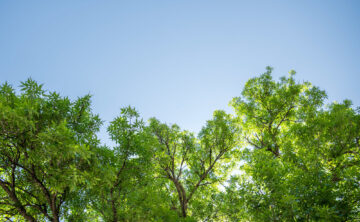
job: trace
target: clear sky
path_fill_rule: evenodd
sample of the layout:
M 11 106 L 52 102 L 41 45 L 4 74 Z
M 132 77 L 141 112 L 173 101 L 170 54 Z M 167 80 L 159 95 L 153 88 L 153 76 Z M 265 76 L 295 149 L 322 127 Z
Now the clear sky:
M 168 123 L 176 123 L 183 128 L 197 132 L 216 109 L 232 110 L 227 106 L 231 98 L 239 95 L 246 81 L 250 78 L 262 73 L 267 65 L 274 66 L 274 77 L 285 76 L 290 69 L 296 70 L 298 81 L 307 80 L 327 91 L 330 101 L 336 100 L 351 99 L 356 107 L 360 105 L 360 1 L 355 0 L 331 1 L 213 1 L 209 0 L 175 1 L 146 0 L 142 1 L 80 1 L 18 1 L 2 0 L 0 4 L 0 82 L 8 81 L 15 86 L 29 77 L 45 84 L 46 89 L 58 91 L 63 95 L 73 98 L 89 93 L 93 94 L 93 109 L 105 121 L 105 127 L 119 112 L 121 107 L 128 105 L 135 106 L 145 119 L 154 116 Z M 103 142 L 110 143 L 103 129 L 100 135 Z

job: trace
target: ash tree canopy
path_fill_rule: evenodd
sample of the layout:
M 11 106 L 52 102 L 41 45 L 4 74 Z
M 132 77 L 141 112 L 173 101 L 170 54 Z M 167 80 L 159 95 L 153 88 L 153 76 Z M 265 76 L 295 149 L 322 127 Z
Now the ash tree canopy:
M 62 216 L 72 211 L 71 202 L 76 202 L 87 182 L 91 177 L 87 171 L 91 166 L 92 151 L 99 143 L 96 137 L 96 133 L 99 129 L 101 122 L 98 116 L 91 113 L 90 102 L 90 95 L 85 96 L 73 101 L 54 92 L 45 92 L 40 85 L 29 79 L 20 86 L 21 94 L 16 94 L 14 89 L 7 83 L 3 84 L 0 89 L 0 180 L 1 194 L 0 211 L 1 217 L 15 220 L 23 218 L 29 221 L 59 221 Z
M 145 122 L 137 110 L 130 106 L 121 109 L 119 114 L 107 127 L 108 134 L 115 145 L 111 147 L 101 144 L 96 135 L 102 123 L 99 117 L 91 111 L 91 95 L 86 95 L 73 100 L 54 92 L 45 91 L 42 86 L 31 79 L 21 83 L 18 92 L 6 82 L 0 86 L 0 221 L 9 221 L 164 221 L 356 221 L 360 219 L 360 108 L 354 108 L 350 100 L 325 105 L 326 93 L 308 82 L 295 81 L 295 72 L 291 70 L 287 77 L 282 77 L 277 81 L 272 78 L 272 68 L 268 67 L 265 73 L 246 82 L 240 96 L 230 102 L 235 114 L 229 114 L 221 110 L 215 111 L 212 119 L 207 121 L 198 135 L 182 129 L 178 125 L 164 123 L 154 117 Z
M 216 111 L 212 120 L 207 121 L 206 125 L 201 131 L 197 140 L 192 133 L 185 131 L 181 131 L 177 125 L 168 125 L 161 123 L 156 119 L 151 119 L 149 127 L 152 133 L 157 140 L 157 145 L 155 143 L 154 158 L 159 176 L 167 181 L 166 187 L 172 195 L 171 205 L 172 209 L 177 210 L 182 217 L 187 217 L 189 209 L 195 218 L 198 214 L 203 215 L 202 208 L 206 208 L 211 199 L 211 193 L 217 193 L 219 182 L 224 182 L 232 167 L 234 162 L 234 154 L 236 151 L 236 133 L 237 129 L 231 116 L 222 111 Z
M 359 109 L 355 110 L 351 107 L 351 103 L 348 99 L 341 103 L 333 103 L 327 106 L 322 105 L 326 96 L 325 92 L 307 82 L 297 83 L 294 78 L 295 72 L 291 71 L 289 77 L 283 77 L 278 81 L 273 80 L 271 75 L 272 69 L 267 67 L 267 72 L 258 77 L 248 80 L 242 92 L 242 96 L 234 98 L 231 104 L 238 115 L 238 123 L 242 130 L 241 137 L 245 139 L 246 145 L 242 152 L 242 165 L 243 175 L 231 178 L 231 184 L 227 189 L 227 195 L 222 197 L 227 201 L 226 205 L 227 217 L 232 221 L 246 220 L 257 221 L 351 221 L 359 219 L 360 183 L 360 120 Z

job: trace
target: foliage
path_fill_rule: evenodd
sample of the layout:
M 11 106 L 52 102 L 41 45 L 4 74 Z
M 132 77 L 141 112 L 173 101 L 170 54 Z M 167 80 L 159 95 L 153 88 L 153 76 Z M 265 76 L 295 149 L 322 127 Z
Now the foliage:
M 245 86 L 242 96 L 233 100 L 232 104 L 239 118 L 239 124 L 243 130 L 242 137 L 246 139 L 247 145 L 242 152 L 242 158 L 244 162 L 242 166 L 243 174 L 232 179 L 232 184 L 227 188 L 229 205 L 234 206 L 238 211 L 229 212 L 229 217 L 234 221 L 242 220 L 261 221 L 323 221 L 327 220 L 336 221 L 353 220 L 359 217 L 359 193 L 360 189 L 359 176 L 359 146 L 360 130 L 359 113 L 351 108 L 351 103 L 347 100 L 340 104 L 333 103 L 327 107 L 322 106 L 326 93 L 306 82 L 297 84 L 293 77 L 295 73 L 291 72 L 288 78 L 283 77 L 279 82 L 274 81 L 271 76 L 272 69 L 268 68 L 267 72 L 260 76 L 249 80 Z
M 223 111 L 215 111 L 212 119 L 208 121 L 197 136 L 175 124 L 166 124 L 153 117 L 145 123 L 134 107 L 121 108 L 120 114 L 108 125 L 108 134 L 115 144 L 112 148 L 101 144 L 96 135 L 102 122 L 98 116 L 92 113 L 89 94 L 73 101 L 56 93 L 43 90 L 43 86 L 30 79 L 22 83 L 18 93 L 7 82 L 0 86 L 0 221 L 155 221 L 159 222 L 178 221 L 188 222 L 193 221 L 355 221 L 360 219 L 360 108 L 354 109 L 350 100 L 324 105 L 326 93 L 308 82 L 296 82 L 294 70 L 277 82 L 272 76 L 272 68 L 268 67 L 265 73 L 248 81 L 239 97 L 235 97 L 230 103 L 234 110 L 234 116 Z
M 225 180 L 233 165 L 231 160 L 236 149 L 236 129 L 233 119 L 223 111 L 215 111 L 213 120 L 208 121 L 206 125 L 200 133 L 197 140 L 192 133 L 185 131 L 181 131 L 177 125 L 168 125 L 161 123 L 156 119 L 151 119 L 149 127 L 154 136 L 158 142 L 154 150 L 156 170 L 160 178 L 168 181 L 165 185 L 167 190 L 171 195 L 171 209 L 178 210 L 181 217 L 187 217 L 189 210 L 195 218 L 205 218 L 207 214 L 201 211 L 211 199 L 211 194 L 217 192 L 219 183 Z
M 92 149 L 97 146 L 98 142 L 96 135 L 101 122 L 97 115 L 92 114 L 90 108 L 90 96 L 88 95 L 73 101 L 54 92 L 45 92 L 39 84 L 29 79 L 21 84 L 21 94 L 16 94 L 14 89 L 7 83 L 3 84 L 0 89 L 0 159 L 1 213 L 3 218 L 11 218 L 18 219 L 20 215 L 28 221 L 46 220 L 57 221 L 72 208 L 71 203 L 82 190 L 90 176 L 87 171 L 91 164 Z

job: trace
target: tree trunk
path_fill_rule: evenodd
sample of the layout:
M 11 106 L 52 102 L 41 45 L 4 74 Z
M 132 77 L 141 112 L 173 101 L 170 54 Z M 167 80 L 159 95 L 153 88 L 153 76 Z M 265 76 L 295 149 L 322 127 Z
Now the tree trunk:
M 113 222 L 118 222 L 118 216 L 115 200 L 113 195 L 114 193 L 114 188 L 111 188 L 110 192 L 111 204 L 113 215 Z
M 51 201 L 50 205 L 52 213 L 53 218 L 52 221 L 53 222 L 57 222 L 61 221 L 59 219 L 59 208 L 56 203 L 57 195 L 55 194 L 54 193 L 51 197 Z
M 187 217 L 187 201 L 185 200 L 182 204 L 181 208 L 182 212 L 182 217 L 185 217 L 183 218 Z
M 173 181 L 177 190 L 179 199 L 179 201 L 181 208 L 181 216 L 185 218 L 186 217 L 187 217 L 187 202 L 186 194 L 185 190 L 182 185 L 178 180 L 174 179 Z

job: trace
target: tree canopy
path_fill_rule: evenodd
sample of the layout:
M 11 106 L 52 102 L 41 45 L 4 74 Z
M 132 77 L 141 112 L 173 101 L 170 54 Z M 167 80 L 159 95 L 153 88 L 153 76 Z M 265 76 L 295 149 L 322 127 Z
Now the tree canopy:
M 177 125 L 164 123 L 154 117 L 145 122 L 137 110 L 130 106 L 122 108 L 119 115 L 107 127 L 108 134 L 115 146 L 103 145 L 97 136 L 102 123 L 100 117 L 92 112 L 90 94 L 72 100 L 57 93 L 44 90 L 42 85 L 31 79 L 22 82 L 18 90 L 5 82 L 0 87 L 0 221 L 107 221 L 111 222 L 126 221 L 324 221 L 360 221 L 360 108 L 355 108 L 350 100 L 325 104 L 326 92 L 309 83 L 296 81 L 294 71 L 276 81 L 272 78 L 272 68 L 267 67 L 266 72 L 247 81 L 240 96 L 234 98 L 230 103 L 233 113 L 217 110 L 197 135 L 181 128 Z

